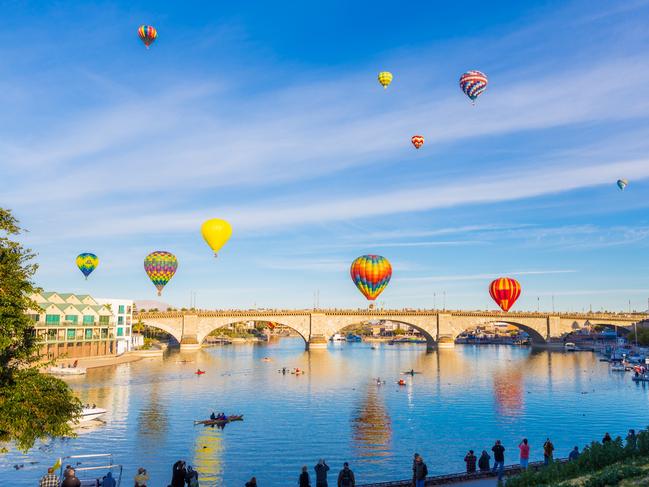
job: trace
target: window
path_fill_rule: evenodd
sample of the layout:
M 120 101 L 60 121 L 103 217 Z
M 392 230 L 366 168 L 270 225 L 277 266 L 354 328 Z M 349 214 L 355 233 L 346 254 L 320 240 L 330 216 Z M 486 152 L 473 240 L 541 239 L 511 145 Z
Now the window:
M 92 338 L 92 328 L 86 328 L 85 331 L 85 339 L 87 340 L 91 340 Z
M 102 339 L 106 339 L 108 336 L 108 329 L 106 328 L 102 328 L 101 331 L 101 337 Z
M 57 330 L 55 329 L 49 329 L 48 332 L 47 340 L 50 341 L 56 341 L 57 337 Z
M 99 323 L 102 325 L 108 325 L 109 323 L 110 317 L 108 316 L 100 316 L 99 319 Z
M 76 330 L 73 328 L 68 328 L 67 331 L 67 339 L 70 340 L 74 340 L 76 335 Z
M 124 323 L 124 318 L 123 316 L 119 316 L 118 318 L 118 322 L 117 324 L 119 325 L 123 325 Z
M 94 316 L 90 315 L 84 315 L 83 318 L 83 324 L 94 324 Z
M 78 316 L 74 315 L 66 315 L 65 317 L 65 321 L 67 322 L 74 323 L 78 323 Z
M 125 306 L 123 305 L 119 305 L 118 308 L 118 314 L 124 314 L 125 312 Z
M 29 315 L 33 322 L 39 322 L 40 318 L 40 315 L 36 314 L 31 314 Z
M 58 325 L 60 322 L 60 315 L 53 315 L 47 314 L 46 317 L 46 325 Z
M 117 334 L 118 338 L 119 336 L 123 336 L 123 328 L 119 327 L 117 329 Z

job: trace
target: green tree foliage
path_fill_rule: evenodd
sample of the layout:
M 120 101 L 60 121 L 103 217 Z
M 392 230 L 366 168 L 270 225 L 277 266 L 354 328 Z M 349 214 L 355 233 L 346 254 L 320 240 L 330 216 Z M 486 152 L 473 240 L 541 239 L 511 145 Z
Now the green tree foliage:
M 68 422 L 77 417 L 81 410 L 81 402 L 75 398 L 65 382 L 50 376 L 39 373 L 38 364 L 41 360 L 38 354 L 40 343 L 34 332 L 33 323 L 27 314 L 27 310 L 38 308 L 29 296 L 36 291 L 32 279 L 38 267 L 33 261 L 34 255 L 19 243 L 11 240 L 12 236 L 18 235 L 21 231 L 17 221 L 8 210 L 0 208 L 0 446 L 6 448 L 11 441 L 20 449 L 25 451 L 32 447 L 36 439 L 73 434 Z
M 642 346 L 649 346 L 649 328 L 638 328 L 637 333 L 638 331 L 638 344 Z M 628 343 L 635 343 L 635 333 L 631 332 L 627 337 Z

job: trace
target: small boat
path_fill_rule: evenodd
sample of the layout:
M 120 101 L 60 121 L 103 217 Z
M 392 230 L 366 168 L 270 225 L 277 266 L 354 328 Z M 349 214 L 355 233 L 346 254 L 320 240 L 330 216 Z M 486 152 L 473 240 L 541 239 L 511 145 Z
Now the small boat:
M 78 367 L 70 367 L 54 366 L 50 366 L 47 370 L 50 374 L 57 375 L 67 375 L 65 376 L 74 375 L 82 375 L 86 374 L 86 368 Z
M 198 369 L 200 370 L 198 370 L 194 373 L 197 375 L 201 375 L 206 373 L 206 371 L 202 370 Z
M 269 357 L 265 357 L 261 359 L 263 362 L 270 362 L 273 360 Z
M 346 336 L 346 341 L 349 342 L 360 342 L 362 341 L 362 337 L 361 336 L 350 333 Z
M 337 342 L 346 341 L 346 337 L 343 335 L 339 333 L 335 333 L 331 339 L 331 341 Z
M 410 337 L 402 337 L 400 338 L 396 338 L 392 340 L 391 340 L 387 343 L 391 345 L 400 344 L 419 344 L 426 343 L 425 339 Z
M 406 385 L 406 381 L 403 379 L 401 379 L 396 383 L 400 386 L 404 386 Z
M 421 372 L 416 371 L 412 370 L 410 371 L 406 371 L 402 372 L 402 375 L 410 375 L 421 374 Z
M 196 420 L 194 422 L 194 426 L 199 424 L 209 426 L 216 425 L 220 426 L 231 422 L 238 421 L 243 421 L 243 415 L 232 415 L 227 417 L 224 419 L 218 419 Z
M 85 422 L 92 421 L 99 418 L 105 414 L 107 410 L 102 408 L 96 407 L 84 407 L 81 414 L 79 418 L 79 422 Z
M 577 347 L 576 347 L 575 343 L 571 342 L 566 342 L 564 345 L 564 350 L 570 352 L 576 351 Z
M 618 372 L 624 372 L 628 369 L 627 368 L 625 365 L 621 364 L 613 364 L 610 368 L 611 371 Z
M 372 345 L 371 348 L 373 350 L 378 350 L 379 347 L 375 345 Z

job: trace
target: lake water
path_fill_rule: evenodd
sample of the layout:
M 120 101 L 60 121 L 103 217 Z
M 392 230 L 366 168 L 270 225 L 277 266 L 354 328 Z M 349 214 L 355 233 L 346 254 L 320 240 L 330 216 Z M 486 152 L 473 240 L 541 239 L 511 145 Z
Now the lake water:
M 520 438 L 530 438 L 532 459 L 542 459 L 542 443 L 548 435 L 556 446 L 556 456 L 566 456 L 571 448 L 602 437 L 605 432 L 624 436 L 629 428 L 639 429 L 648 425 L 649 388 L 632 383 L 630 374 L 613 372 L 593 354 L 538 351 L 518 347 L 458 345 L 455 349 L 426 353 L 425 345 L 381 346 L 376 350 L 363 343 L 329 345 L 328 351 L 304 352 L 302 340 L 289 338 L 258 345 L 243 345 L 206 349 L 196 352 L 172 352 L 164 357 L 90 371 L 85 377 L 66 379 L 84 403 L 94 403 L 109 410 L 104 425 L 80 432 L 77 438 L 39 444 L 26 456 L 13 452 L 0 457 L 0 485 L 33 486 L 57 457 L 72 454 L 109 452 L 125 467 L 122 485 L 130 487 L 138 466 L 145 466 L 151 475 L 150 487 L 167 487 L 173 462 L 182 457 L 199 471 L 202 486 L 242 486 L 254 474 L 261 487 L 296 485 L 301 465 L 309 465 L 310 472 L 319 458 L 325 458 L 331 467 L 330 486 L 343 462 L 349 461 L 359 483 L 409 478 L 412 453 L 422 454 L 432 475 L 464 470 L 463 456 L 470 447 L 478 452 L 500 438 L 506 447 L 506 463 L 515 463 Z M 193 425 L 193 420 L 207 418 L 212 410 L 244 414 L 244 421 L 229 424 L 224 430 Z M 282 366 L 303 368 L 307 374 L 299 376 L 277 373 Z M 406 377 L 399 372 L 412 369 L 422 373 Z M 208 372 L 201 377 L 194 374 L 197 366 Z M 385 378 L 386 384 L 377 387 L 375 377 Z M 405 378 L 407 386 L 397 386 L 398 378 Z M 26 465 L 18 471 L 11 467 L 17 463 Z

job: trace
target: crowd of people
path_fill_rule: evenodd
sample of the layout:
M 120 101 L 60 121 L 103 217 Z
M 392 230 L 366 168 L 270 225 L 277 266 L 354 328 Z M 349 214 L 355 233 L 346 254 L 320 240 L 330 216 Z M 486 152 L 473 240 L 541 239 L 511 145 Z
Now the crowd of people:
M 503 478 L 505 466 L 505 449 L 500 440 L 496 440 L 491 448 L 492 456 L 484 449 L 478 459 L 473 450 L 469 450 L 464 459 L 467 473 L 486 472 L 497 473 L 499 482 Z M 172 466 L 172 479 L 168 487 L 199 487 L 199 473 L 183 460 L 179 460 Z M 328 473 L 330 469 L 323 458 L 313 467 L 315 484 L 312 483 L 307 465 L 303 466 L 297 482 L 299 487 L 328 487 Z M 49 468 L 46 475 L 41 478 L 39 487 L 80 487 L 81 483 L 77 476 L 74 468 L 68 465 L 63 473 L 63 482 L 60 481 L 53 468 Z M 427 467 L 421 455 L 414 453 L 412 467 L 412 487 L 424 487 L 428 472 Z M 337 476 L 336 487 L 356 487 L 355 475 L 346 461 Z M 520 468 L 524 470 L 528 468 L 531 448 L 528 438 L 523 438 L 518 445 L 518 455 Z M 553 462 L 555 448 L 551 440 L 547 438 L 542 447 L 543 451 L 544 465 L 548 465 Z M 139 468 L 134 478 L 134 487 L 146 487 L 149 477 L 145 468 Z M 110 470 L 99 483 L 99 487 L 116 487 L 116 482 Z M 627 447 L 635 448 L 637 443 L 636 430 L 630 429 L 626 438 Z M 578 460 L 580 453 L 577 445 L 568 454 L 568 461 Z M 603 445 L 614 441 L 607 431 L 602 440 Z M 256 477 L 252 477 L 244 487 L 257 487 Z M 491 463 L 493 454 L 493 466 Z

